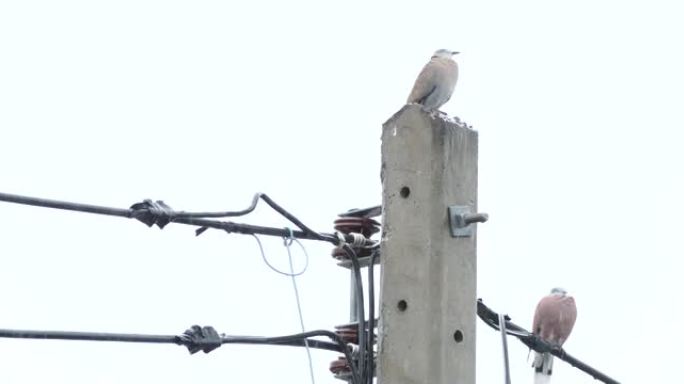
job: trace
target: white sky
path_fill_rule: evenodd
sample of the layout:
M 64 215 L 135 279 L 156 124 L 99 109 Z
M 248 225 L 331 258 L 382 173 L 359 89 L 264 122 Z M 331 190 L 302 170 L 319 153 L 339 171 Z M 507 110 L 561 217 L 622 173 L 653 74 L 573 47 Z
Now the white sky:
M 479 228 L 478 297 L 528 328 L 537 302 L 553 286 L 563 286 L 575 296 L 580 314 L 566 350 L 624 383 L 674 382 L 682 354 L 681 222 L 684 206 L 681 99 L 684 90 L 681 5 L 666 1 L 590 1 L 370 2 L 259 1 L 249 2 L 111 1 L 28 1 L 0 3 L 0 191 L 122 207 L 146 198 L 163 199 L 177 210 L 225 210 L 245 208 L 254 192 L 264 191 L 316 230 L 330 231 L 337 212 L 380 203 L 380 125 L 402 106 L 417 74 L 435 48 L 459 49 L 461 74 L 455 94 L 443 110 L 472 124 L 480 133 L 480 207 L 492 220 Z M 69 330 L 176 334 L 198 322 L 230 334 L 275 335 L 297 332 L 298 322 L 290 281 L 266 268 L 253 238 L 210 231 L 195 239 L 192 228 L 174 224 L 161 231 L 127 220 L 0 203 L 0 328 Z M 176 346 L 2 339 L 0 343 L 1 383 L 309 382 L 305 351 L 297 348 L 232 345 L 192 357 Z M 329 244 L 305 243 L 311 258 L 309 271 L 298 279 L 307 329 L 330 328 L 348 320 L 348 275 L 331 261 Z M 503 381 L 499 335 L 478 323 L 478 383 Z M 532 381 L 525 347 L 510 339 L 513 383 Z M 558 361 L 554 383 L 594 383 L 590 377 Z M 336 353 L 314 351 L 317 383 L 337 383 L 326 369 Z M 268 258 L 285 268 L 286 254 L 279 239 L 263 237 Z M 263 206 L 246 222 L 278 226 L 288 224 Z

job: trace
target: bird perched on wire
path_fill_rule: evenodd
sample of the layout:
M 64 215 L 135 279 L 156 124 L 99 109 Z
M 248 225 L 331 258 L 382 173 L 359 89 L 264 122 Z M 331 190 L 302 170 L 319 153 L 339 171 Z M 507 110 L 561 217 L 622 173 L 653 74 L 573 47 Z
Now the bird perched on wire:
M 550 294 L 541 299 L 537 306 L 533 322 L 533 333 L 545 341 L 558 346 L 562 346 L 569 336 L 576 321 L 577 311 L 575 302 L 573 297 L 568 295 L 564 289 L 560 288 L 553 288 Z M 535 352 L 534 360 L 532 365 L 535 369 L 534 380 L 534 384 L 545 384 L 550 382 L 553 365 L 553 357 L 549 352 L 541 353 Z
M 407 103 L 416 103 L 422 105 L 429 110 L 437 110 L 449 100 L 454 90 L 458 77 L 458 64 L 453 60 L 453 56 L 460 52 L 443 49 L 439 49 L 433 55 L 431 59 L 423 68 L 416 80 L 413 88 L 407 100 Z

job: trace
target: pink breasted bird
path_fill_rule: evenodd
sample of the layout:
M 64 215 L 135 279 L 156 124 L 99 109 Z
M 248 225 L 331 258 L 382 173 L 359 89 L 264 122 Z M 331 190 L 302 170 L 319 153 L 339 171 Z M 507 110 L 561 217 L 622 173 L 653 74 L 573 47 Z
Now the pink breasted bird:
M 555 345 L 562 346 L 569 336 L 572 330 L 576 320 L 577 312 L 576 305 L 573 297 L 568 295 L 564 289 L 560 288 L 553 288 L 550 294 L 541 299 L 537 306 L 534 318 L 532 331 L 542 339 L 547 342 Z M 535 352 L 534 360 L 532 365 L 535 369 L 534 384 L 546 384 L 550 382 L 553 365 L 553 357 L 549 352 L 541 353 Z

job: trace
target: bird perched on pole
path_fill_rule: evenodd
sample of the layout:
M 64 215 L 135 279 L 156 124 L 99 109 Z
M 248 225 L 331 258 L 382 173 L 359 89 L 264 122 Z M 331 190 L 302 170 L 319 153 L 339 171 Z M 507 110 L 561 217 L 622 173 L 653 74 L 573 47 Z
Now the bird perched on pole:
M 543 340 L 549 343 L 562 346 L 569 336 L 575 323 L 577 314 L 576 305 L 573 297 L 568 295 L 564 289 L 560 288 L 553 288 L 550 294 L 541 299 L 537 306 L 533 322 L 533 333 L 538 336 Z M 550 382 L 553 364 L 553 357 L 549 352 L 541 353 L 535 352 L 534 360 L 532 365 L 535 369 L 534 380 L 534 384 L 546 384 Z
M 433 55 L 431 59 L 423 68 L 416 80 L 413 88 L 408 98 L 407 103 L 416 103 L 422 105 L 429 110 L 437 110 L 449 100 L 454 90 L 458 77 L 458 65 L 452 58 L 459 52 L 443 49 L 439 49 Z

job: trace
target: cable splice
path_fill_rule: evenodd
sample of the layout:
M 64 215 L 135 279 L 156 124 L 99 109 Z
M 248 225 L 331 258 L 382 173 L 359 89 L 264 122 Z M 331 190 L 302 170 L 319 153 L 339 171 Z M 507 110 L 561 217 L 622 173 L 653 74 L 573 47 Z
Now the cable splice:
M 162 230 L 173 219 L 174 213 L 173 209 L 161 200 L 155 202 L 150 199 L 147 199 L 140 203 L 133 204 L 130 208 L 132 211 L 132 217 L 145 224 L 149 227 L 156 225 Z
M 181 344 L 187 347 L 190 353 L 193 354 L 201 350 L 205 353 L 208 353 L 222 345 L 222 341 L 220 336 L 214 328 L 210 326 L 206 326 L 202 327 L 198 325 L 193 325 L 181 335 L 177 336 L 178 340 L 178 344 Z

